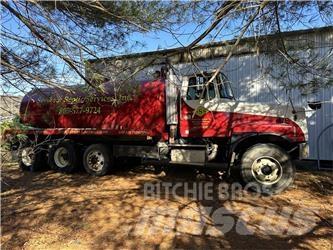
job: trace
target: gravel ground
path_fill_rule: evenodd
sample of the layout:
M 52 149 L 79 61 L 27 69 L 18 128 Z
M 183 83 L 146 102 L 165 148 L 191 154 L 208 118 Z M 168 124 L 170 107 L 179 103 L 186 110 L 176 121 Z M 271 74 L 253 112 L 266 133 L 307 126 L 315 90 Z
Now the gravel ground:
M 228 182 L 218 180 L 217 175 L 199 174 L 187 168 L 157 174 L 150 170 L 140 167 L 129 168 L 104 177 L 92 177 L 83 172 L 68 175 L 49 170 L 37 173 L 21 172 L 16 164 L 2 166 L 2 209 L 1 220 L 2 238 L 1 244 L 3 249 L 111 249 L 115 248 L 128 249 L 172 248 L 185 249 L 199 248 L 204 249 L 226 248 L 241 249 L 333 249 L 333 180 L 331 172 L 298 172 L 293 186 L 282 193 L 271 197 L 261 197 Z M 204 195 L 199 195 L 202 189 Z M 236 192 L 231 191 L 235 186 Z

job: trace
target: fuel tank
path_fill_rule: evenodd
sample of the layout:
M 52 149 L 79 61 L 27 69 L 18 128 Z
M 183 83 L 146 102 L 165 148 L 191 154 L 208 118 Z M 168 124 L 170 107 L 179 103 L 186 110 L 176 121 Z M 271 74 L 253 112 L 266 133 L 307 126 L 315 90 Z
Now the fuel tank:
M 158 80 L 139 83 L 133 83 L 123 84 L 119 87 L 115 87 L 115 85 L 110 83 L 105 83 L 97 90 L 91 87 L 83 86 L 79 86 L 71 87 L 67 90 L 59 88 L 45 88 L 32 90 L 24 96 L 20 108 L 20 114 L 21 122 L 27 125 L 38 128 L 81 128 L 104 129 L 118 131 L 122 133 L 141 132 L 152 136 L 159 135 L 165 131 L 165 85 L 164 80 Z

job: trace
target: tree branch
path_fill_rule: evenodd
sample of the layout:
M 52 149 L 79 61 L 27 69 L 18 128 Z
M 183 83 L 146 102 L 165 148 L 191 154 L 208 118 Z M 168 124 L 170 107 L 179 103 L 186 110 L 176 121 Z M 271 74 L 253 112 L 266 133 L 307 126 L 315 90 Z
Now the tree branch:
M 92 84 L 90 82 L 76 67 L 70 59 L 65 57 L 58 52 L 40 33 L 33 27 L 27 18 L 22 15 L 10 6 L 6 1 L 2 1 L 1 4 L 2 5 L 11 13 L 21 21 L 32 33 L 34 35 L 48 46 L 53 52 L 53 53 L 64 61 L 89 85 L 95 89 L 95 86 Z

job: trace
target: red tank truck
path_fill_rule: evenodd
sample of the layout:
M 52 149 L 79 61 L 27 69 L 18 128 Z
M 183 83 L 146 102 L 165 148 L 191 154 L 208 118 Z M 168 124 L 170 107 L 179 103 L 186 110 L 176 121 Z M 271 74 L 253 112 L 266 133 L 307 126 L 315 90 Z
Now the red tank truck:
M 113 85 L 107 83 L 102 86 L 102 91 L 87 87 L 76 87 L 68 91 L 53 88 L 37 89 L 30 92 L 23 98 L 20 109 L 21 122 L 34 128 L 23 131 L 11 131 L 11 133 L 24 133 L 30 139 L 19 152 L 20 165 L 22 169 L 38 169 L 47 162 L 53 169 L 70 173 L 82 164 L 89 174 L 100 176 L 107 174 L 114 166 L 114 161 L 119 157 L 140 157 L 144 163 L 182 166 L 189 165 L 206 168 L 216 167 L 222 170 L 239 171 L 244 183 L 254 183 L 268 192 L 275 193 L 284 189 L 292 182 L 294 174 L 292 159 L 305 157 L 306 151 L 307 129 L 304 109 L 288 106 L 244 102 L 235 100 L 229 82 L 223 73 L 218 74 L 214 81 L 207 85 L 207 79 L 212 75 L 208 71 L 203 75 L 182 76 L 182 82 L 175 83 L 177 79 L 171 70 L 165 78 L 124 86 L 120 90 L 114 91 Z

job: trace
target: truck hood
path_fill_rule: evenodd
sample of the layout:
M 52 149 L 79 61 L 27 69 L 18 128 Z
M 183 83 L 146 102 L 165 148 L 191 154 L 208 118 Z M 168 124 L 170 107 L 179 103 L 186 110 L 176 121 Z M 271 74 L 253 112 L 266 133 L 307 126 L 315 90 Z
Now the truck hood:
M 302 130 L 307 141 L 308 136 L 306 118 L 305 114 L 305 110 L 303 107 L 295 106 L 292 108 L 291 104 L 271 104 L 257 103 L 241 101 L 225 99 L 215 99 L 208 101 L 203 101 L 199 102 L 198 100 L 184 100 L 191 108 L 195 109 L 198 105 L 205 107 L 208 111 L 217 112 L 223 112 L 238 113 L 258 115 L 276 117 L 287 118 L 296 123 Z

